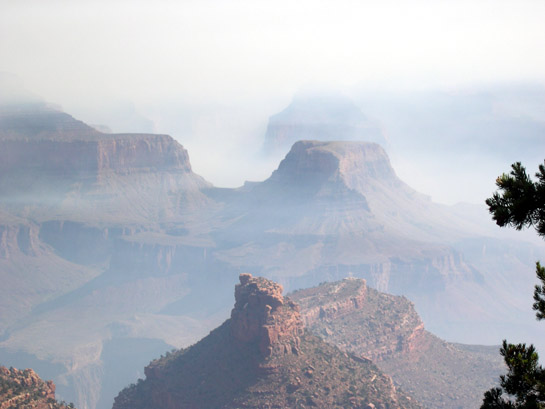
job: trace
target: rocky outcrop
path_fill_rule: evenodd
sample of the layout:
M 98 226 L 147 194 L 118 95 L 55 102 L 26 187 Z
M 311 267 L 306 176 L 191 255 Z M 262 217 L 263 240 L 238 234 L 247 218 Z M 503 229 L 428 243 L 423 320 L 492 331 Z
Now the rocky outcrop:
M 300 234 L 323 234 L 327 233 L 344 234 L 388 234 L 398 239 L 431 243 L 445 243 L 467 235 L 472 227 L 441 205 L 435 204 L 426 196 L 417 192 L 398 178 L 384 149 L 379 144 L 364 142 L 302 140 L 296 142 L 269 179 L 254 187 L 249 195 L 254 196 L 257 203 L 270 203 L 277 208 L 292 206 L 292 218 L 284 216 L 285 221 L 277 219 L 275 231 Z M 271 209 L 270 214 L 281 214 L 277 209 Z M 304 211 L 296 207 L 304 205 Z
M 324 293 L 320 291 L 320 287 L 315 287 L 304 291 L 305 297 L 305 307 L 302 318 L 306 327 L 311 327 L 321 320 L 337 319 L 344 315 L 363 308 L 366 301 L 367 291 L 367 287 L 364 280 L 358 280 L 360 285 L 345 297 L 342 290 L 348 287 L 339 284 L 333 293 Z M 295 293 L 301 295 L 302 291 Z
M 282 286 L 266 279 L 253 277 L 249 274 L 240 274 L 240 283 L 235 288 L 235 305 L 231 313 L 231 333 L 236 340 L 242 343 L 258 343 L 261 354 L 266 358 L 274 352 L 279 353 L 298 353 L 299 337 L 303 331 L 303 327 L 299 312 L 299 307 L 290 300 L 282 296 Z
M 181 172 L 192 172 L 187 151 L 169 136 L 165 135 L 117 134 L 107 135 L 103 134 L 103 139 L 89 141 L 76 138 L 68 141 L 43 139 L 35 140 L 6 140 L 0 136 L 0 171 L 4 173 L 11 172 L 26 172 L 39 171 L 55 177 L 86 177 L 98 180 L 106 176 L 108 172 L 126 173 L 131 172 L 152 170 L 156 171 L 167 170 Z
M 276 179 L 291 178 L 293 183 L 304 181 L 308 178 L 317 179 L 324 178 L 339 177 L 339 181 L 344 181 L 349 188 L 358 188 L 356 180 L 364 183 L 370 180 L 386 181 L 392 183 L 399 182 L 391 165 L 388 156 L 382 147 L 376 143 L 353 142 L 323 142 L 312 140 L 296 141 L 271 178 Z
M 420 407 L 414 400 L 396 390 L 391 378 L 381 373 L 370 361 L 349 355 L 304 331 L 297 305 L 282 295 L 282 286 L 269 280 L 242 273 L 235 291 L 235 305 L 230 319 L 196 344 L 184 350 L 177 351 L 152 362 L 145 370 L 146 378 L 120 392 L 114 403 L 113 409 L 146 409 L 158 407 L 165 409 L 236 409 L 291 408 L 312 407 L 326 409 L 354 408 L 399 409 L 415 409 Z
M 389 300 L 389 306 L 384 302 L 377 304 L 377 291 L 367 287 L 365 280 L 349 278 L 339 282 L 323 284 L 317 287 L 297 291 L 291 295 L 303 307 L 302 316 L 306 326 L 314 329 L 320 334 L 349 350 L 356 352 L 353 348 L 357 345 L 358 355 L 377 362 L 400 355 L 410 358 L 414 357 L 425 350 L 424 325 L 411 303 L 403 297 L 397 297 L 384 294 L 381 296 Z M 357 330 L 351 330 L 349 322 L 359 316 L 360 322 L 356 326 Z M 333 323 L 342 323 L 342 330 L 338 329 Z
M 301 305 L 301 314 L 309 329 L 333 344 L 360 357 L 371 359 L 386 373 L 392 377 L 396 385 L 408 392 L 429 408 L 451 409 L 477 407 L 482 400 L 483 392 L 493 386 L 504 369 L 496 347 L 471 347 L 445 342 L 428 332 L 411 302 L 405 298 L 382 293 L 367 287 L 365 281 L 360 279 L 345 279 L 334 283 L 324 283 L 316 287 L 297 291 L 289 295 Z
M 44 382 L 32 369 L 19 370 L 14 368 L 7 368 L 0 365 L 0 409 L 64 409 L 68 407 L 55 401 L 55 384 L 51 381 Z
M 0 204 L 13 214 L 26 217 L 30 211 L 35 221 L 68 220 L 109 227 L 125 223 L 148 223 L 159 220 L 180 219 L 180 214 L 190 208 L 201 209 L 211 203 L 201 191 L 212 186 L 201 177 L 193 173 L 187 151 L 170 136 L 150 134 L 103 134 L 64 113 L 41 107 L 34 110 L 18 112 L 0 110 Z

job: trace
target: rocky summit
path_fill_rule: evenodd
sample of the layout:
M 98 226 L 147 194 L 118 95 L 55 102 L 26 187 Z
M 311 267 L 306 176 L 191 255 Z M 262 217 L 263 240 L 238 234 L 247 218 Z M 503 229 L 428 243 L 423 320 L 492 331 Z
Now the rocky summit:
M 280 353 L 299 353 L 299 336 L 304 332 L 298 306 L 288 299 L 284 300 L 282 296 L 283 286 L 263 278 L 255 278 L 248 274 L 241 274 L 240 279 L 240 284 L 236 285 L 235 292 L 236 302 L 231 314 L 231 335 L 243 345 L 258 342 L 260 353 L 265 357 L 271 356 L 273 352 Z
M 360 357 L 371 359 L 382 370 L 393 378 L 394 382 L 417 399 L 427 408 L 443 409 L 476 408 L 482 403 L 483 391 L 495 386 L 499 376 L 505 369 L 497 347 L 473 346 L 449 343 L 438 338 L 426 330 L 412 303 L 403 297 L 382 293 L 366 286 L 365 280 L 350 278 L 338 282 L 324 283 L 316 287 L 297 291 L 290 295 L 301 307 L 301 316 L 307 328 L 327 341 Z
M 55 400 L 55 384 L 51 381 L 44 382 L 32 369 L 19 370 L 15 368 L 7 368 L 0 365 L 0 409 L 67 409 L 73 405 L 68 406 Z
M 269 280 L 242 274 L 235 290 L 235 304 L 230 319 L 193 346 L 170 354 L 154 361 L 145 369 L 146 379 L 123 390 L 115 400 L 114 409 L 160 408 L 164 409 L 251 408 L 336 408 L 385 409 L 420 408 L 418 404 L 395 388 L 390 378 L 382 373 L 369 361 L 348 354 L 312 335 L 304 330 L 298 306 L 288 298 L 282 296 L 282 287 Z

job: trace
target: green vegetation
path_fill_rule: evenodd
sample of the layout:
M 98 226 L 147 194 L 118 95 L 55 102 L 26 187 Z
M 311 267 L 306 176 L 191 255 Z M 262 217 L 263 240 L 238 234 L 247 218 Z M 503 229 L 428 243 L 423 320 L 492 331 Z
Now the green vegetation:
M 493 218 L 499 226 L 511 226 L 519 230 L 525 227 L 534 227 L 540 236 L 545 237 L 545 165 L 540 165 L 539 170 L 536 174 L 538 181 L 534 183 L 520 162 L 518 162 L 512 165 L 512 171 L 508 174 L 503 174 L 497 178 L 496 183 L 500 191 L 493 194 L 493 196 L 486 201 Z
M 537 182 L 532 181 L 521 162 L 513 163 L 511 172 L 498 177 L 496 181 L 499 191 L 486 201 L 493 218 L 499 226 L 511 226 L 519 230 L 525 227 L 534 227 L 540 237 L 545 237 L 545 165 L 540 165 L 539 170 L 536 174 Z M 533 345 L 519 344 L 509 344 L 504 340 L 500 351 L 508 368 L 508 374 L 500 376 L 500 387 L 491 389 L 485 393 L 481 409 L 534 409 L 545 408 L 545 370 L 539 363 L 539 357 Z M 545 268 L 536 262 L 536 274 L 541 284 L 535 286 L 533 308 L 536 312 L 536 316 L 539 321 L 545 319 Z

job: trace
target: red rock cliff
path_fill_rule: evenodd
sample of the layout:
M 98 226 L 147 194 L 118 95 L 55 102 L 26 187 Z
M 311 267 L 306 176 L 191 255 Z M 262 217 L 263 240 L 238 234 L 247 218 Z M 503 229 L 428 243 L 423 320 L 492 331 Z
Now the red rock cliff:
M 240 274 L 240 283 L 235 286 L 235 305 L 231 314 L 231 334 L 239 343 L 250 343 L 257 342 L 262 355 L 266 357 L 274 353 L 297 353 L 299 344 L 299 336 L 304 332 L 298 306 L 290 300 L 282 296 L 282 286 L 266 279 L 258 277 L 253 277 L 249 274 Z
M 139 170 L 165 170 L 181 172 L 192 172 L 187 151 L 171 137 L 167 135 L 139 134 L 105 134 L 97 131 L 67 114 L 49 109 L 43 109 L 24 111 L 8 111 L 0 109 L 0 173 L 18 172 L 37 172 L 59 176 L 87 176 L 97 180 L 107 172 L 132 173 Z
M 411 303 L 405 298 L 380 293 L 367 287 L 365 280 L 357 279 L 346 279 L 339 282 L 325 284 L 312 288 L 298 291 L 292 295 L 302 309 L 302 318 L 306 327 L 322 335 L 325 339 L 338 345 L 345 349 L 377 362 L 390 358 L 395 355 L 402 355 L 410 359 L 416 358 L 427 349 L 424 325 Z

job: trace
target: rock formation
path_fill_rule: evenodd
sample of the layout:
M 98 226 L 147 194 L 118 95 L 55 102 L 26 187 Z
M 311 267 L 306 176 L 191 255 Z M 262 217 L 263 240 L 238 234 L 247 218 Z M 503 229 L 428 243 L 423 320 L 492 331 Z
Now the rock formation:
M 480 337 L 479 342 L 495 342 L 518 329 L 508 324 L 521 321 L 518 305 L 524 308 L 535 277 L 531 260 L 545 258 L 531 247 L 514 248 L 515 241 L 472 240 L 480 233 L 463 217 L 417 193 L 398 179 L 383 148 L 373 143 L 308 141 L 297 142 L 271 178 L 239 189 L 216 189 L 192 171 L 185 149 L 167 135 L 104 134 L 64 113 L 41 104 L 2 112 L 0 116 L 0 362 L 17 367 L 47 368 L 61 395 L 83 409 L 108 409 L 115 395 L 150 358 L 167 349 L 190 345 L 208 333 L 231 308 L 231 286 L 241 271 L 257 271 L 281 282 L 287 290 L 307 287 L 352 275 L 366 279 L 370 287 L 408 296 L 417 306 L 428 328 L 442 335 Z M 274 345 L 289 359 L 303 342 L 273 342 L 277 326 L 264 319 L 258 326 L 267 332 L 259 356 L 275 356 Z M 470 331 L 492 322 L 499 316 L 506 327 Z M 389 338 L 384 354 L 397 345 Z M 285 303 L 270 319 L 287 310 Z M 324 317 L 336 313 L 324 307 Z M 298 326 L 279 330 L 288 333 Z M 348 308 L 350 301 L 336 309 Z M 489 280 L 480 273 L 489 271 Z
M 69 115 L 44 106 L 24 106 L 18 109 L 0 108 L 0 205 L 5 205 L 12 213 L 21 214 L 21 207 L 28 206 L 39 207 L 35 215 L 42 220 L 47 220 L 60 213 L 67 219 L 89 222 L 90 214 L 101 208 L 101 220 L 109 211 L 111 219 L 118 221 L 127 216 L 133 222 L 147 222 L 158 212 L 162 212 L 168 217 L 175 217 L 180 211 L 180 204 L 201 206 L 208 201 L 199 191 L 211 185 L 192 171 L 187 151 L 168 135 L 140 134 L 104 134 L 75 119 Z
M 475 233 L 475 228 L 451 212 L 444 206 L 433 203 L 429 198 L 415 191 L 397 177 L 383 148 L 373 143 L 347 142 L 298 141 L 268 180 L 251 186 L 226 199 L 228 214 L 237 214 L 224 237 L 228 247 L 221 250 L 220 259 L 240 270 L 250 270 L 266 265 L 269 278 L 281 280 L 287 288 L 306 288 L 324 281 L 338 280 L 349 275 L 366 279 L 370 286 L 385 292 L 407 296 L 420 307 L 430 328 L 453 331 L 461 322 L 452 311 L 452 305 L 464 306 L 464 311 L 484 310 L 493 315 L 503 307 L 493 300 L 485 301 L 479 297 L 463 301 L 461 294 L 473 294 L 484 291 L 482 273 L 468 263 L 463 254 L 453 246 Z M 437 294 L 446 299 L 446 303 L 437 303 Z M 479 314 L 468 318 L 480 321 L 483 315 Z
M 164 409 L 275 408 L 298 408 L 302 407 L 333 408 L 385 409 L 418 408 L 418 404 L 394 387 L 390 378 L 381 373 L 370 361 L 350 356 L 303 331 L 297 305 L 281 294 L 282 286 L 263 278 L 255 278 L 248 274 L 242 274 L 235 291 L 235 305 L 230 319 L 199 342 L 186 350 L 181 350 L 153 362 L 145 369 L 146 379 L 122 391 L 115 400 L 114 409 L 142 409 L 160 408 Z
M 393 356 L 400 355 L 411 360 L 426 347 L 424 324 L 409 301 L 403 297 L 398 297 L 378 292 L 367 287 L 365 280 L 349 278 L 342 281 L 325 284 L 293 293 L 293 297 L 304 308 L 302 315 L 306 327 L 314 329 L 319 335 L 336 344 L 376 363 L 389 359 Z M 359 319 L 352 330 L 346 321 L 352 318 Z M 357 351 L 352 349 L 357 345 Z
M 55 386 L 52 381 L 48 381 L 44 382 L 32 369 L 18 370 L 14 368 L 7 368 L 0 365 L 0 409 L 66 409 L 69 407 L 60 403 L 55 400 Z
M 195 264 L 203 263 L 203 254 L 211 243 L 206 237 L 197 239 L 186 225 L 206 217 L 211 201 L 201 191 L 212 186 L 192 171 L 187 151 L 169 135 L 133 134 L 103 134 L 67 114 L 40 103 L 15 106 L 0 106 L 0 278 L 3 284 L 0 289 L 0 361 L 12 366 L 48 367 L 62 394 L 83 409 L 95 408 L 101 399 L 102 392 L 117 380 L 120 389 L 126 382 L 114 365 L 105 364 L 104 352 L 118 321 L 130 320 L 138 309 L 126 304 L 128 300 L 141 299 L 142 291 L 152 293 L 166 288 L 171 290 L 171 295 L 154 296 L 144 305 L 156 312 L 187 292 L 179 261 L 188 269 L 193 259 Z M 143 232 L 164 234 L 168 246 L 133 240 L 136 235 Z M 28 327 L 37 326 L 29 334 L 12 337 L 7 328 L 21 322 L 24 316 Z M 93 324 L 87 323 L 78 328 L 83 310 L 90 306 L 87 317 L 93 316 Z M 55 329 L 44 331 L 38 328 L 53 319 Z M 108 406 L 116 390 L 102 398 Z M 69 316 L 58 312 L 69 303 Z M 117 277 L 116 289 L 112 288 L 111 277 Z M 162 349 L 165 345 L 163 339 L 155 341 Z M 132 338 L 121 335 L 125 342 L 131 342 Z M 171 260 L 179 265 L 170 270 Z M 156 277 L 143 283 L 150 274 Z M 191 334 L 193 341 L 200 334 Z M 91 286 L 80 290 L 95 279 Z M 107 303 L 111 306 L 99 312 Z M 21 353 L 28 358 L 21 361 Z
M 445 342 L 426 330 L 412 303 L 405 298 L 382 293 L 367 287 L 365 280 L 351 278 L 295 292 L 289 295 L 301 306 L 301 316 L 307 328 L 326 340 L 360 357 L 370 359 L 387 374 L 392 376 L 395 383 L 416 398 L 427 408 L 450 409 L 478 407 L 482 400 L 484 391 L 495 385 L 499 376 L 505 370 L 497 347 L 469 346 Z
M 265 357 L 271 356 L 272 352 L 281 353 L 298 353 L 299 337 L 303 331 L 298 306 L 288 299 L 284 299 L 282 295 L 283 287 L 278 284 L 263 278 L 255 278 L 248 274 L 241 274 L 240 280 L 235 289 L 235 305 L 231 313 L 231 331 L 234 338 L 243 344 L 257 342 L 261 353 Z

